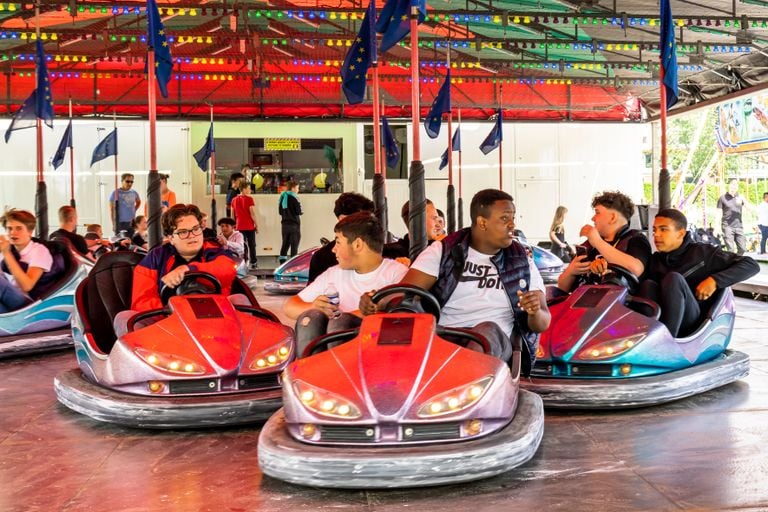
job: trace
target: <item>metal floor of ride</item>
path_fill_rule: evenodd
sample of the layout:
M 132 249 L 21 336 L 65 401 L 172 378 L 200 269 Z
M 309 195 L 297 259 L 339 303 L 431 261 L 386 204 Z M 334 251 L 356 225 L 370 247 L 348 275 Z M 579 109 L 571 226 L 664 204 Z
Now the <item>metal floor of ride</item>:
M 58 405 L 51 385 L 55 373 L 75 365 L 74 353 L 66 352 L 0 362 L 0 511 L 150 511 L 307 511 L 311 510 L 356 511 L 501 511 L 768 510 L 768 310 L 768 303 L 738 299 L 736 325 L 732 347 L 752 356 L 751 375 L 746 379 L 706 394 L 662 406 L 612 413 L 547 411 L 544 438 L 533 460 L 504 476 L 468 484 L 402 491 L 338 491 L 297 487 L 261 475 L 257 463 L 258 426 L 231 429 L 163 432 L 131 429 L 101 424 Z M 257 293 L 264 306 L 277 312 L 285 297 L 267 297 Z M 261 292 L 264 281 L 259 279 L 257 287 Z

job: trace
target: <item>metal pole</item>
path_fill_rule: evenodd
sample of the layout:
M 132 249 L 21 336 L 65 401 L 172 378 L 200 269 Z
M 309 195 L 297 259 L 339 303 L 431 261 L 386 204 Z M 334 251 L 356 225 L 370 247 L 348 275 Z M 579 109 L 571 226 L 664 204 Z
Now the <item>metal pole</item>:
M 413 159 L 411 163 L 409 175 L 409 221 L 410 245 L 409 256 L 412 262 L 426 248 L 427 244 L 426 224 L 425 175 L 424 167 L 420 159 L 420 114 L 419 91 L 420 86 L 419 73 L 418 32 L 418 2 L 411 0 L 410 34 L 411 58 L 412 102 L 412 145 Z
M 148 101 L 150 140 L 150 165 L 147 197 L 148 203 L 149 247 L 154 247 L 162 243 L 161 214 L 160 180 L 157 168 L 156 114 L 155 52 L 153 47 L 148 48 Z

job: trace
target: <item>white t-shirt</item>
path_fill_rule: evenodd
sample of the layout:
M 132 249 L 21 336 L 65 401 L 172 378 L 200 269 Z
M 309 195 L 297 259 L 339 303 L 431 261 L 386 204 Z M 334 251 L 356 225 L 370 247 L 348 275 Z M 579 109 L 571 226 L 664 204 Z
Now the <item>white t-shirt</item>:
M 759 203 L 757 208 L 758 212 L 758 224 L 764 226 L 768 226 L 768 203 L 764 201 Z
M 499 272 L 491 260 L 492 255 L 483 254 L 470 247 L 462 274 L 456 288 L 441 311 L 440 324 L 447 327 L 472 327 L 484 321 L 493 321 L 509 336 L 512 332 L 514 317 L 509 298 L 499 277 Z M 434 277 L 439 277 L 439 266 L 443 250 L 442 242 L 434 242 L 421 253 L 411 267 Z M 545 291 L 543 280 L 531 257 L 529 257 L 530 281 L 522 289 Z M 517 300 L 513 306 L 517 308 Z
M 49 272 L 53 264 L 53 259 L 51 254 L 47 248 L 42 244 L 32 241 L 19 253 L 21 262 L 25 263 L 30 267 L 37 267 L 43 269 L 44 272 Z M 5 276 L 15 287 L 16 285 L 15 280 L 11 274 L 5 272 Z M 4 258 L 2 254 L 0 254 L 0 262 L 2 262 Z
M 339 293 L 339 309 L 343 312 L 351 312 L 359 309 L 359 299 L 363 294 L 372 290 L 377 290 L 385 286 L 399 283 L 408 271 L 408 267 L 394 260 L 388 259 L 383 259 L 379 267 L 375 270 L 364 274 L 360 274 L 353 270 L 344 270 L 338 265 L 333 266 L 321 274 L 303 290 L 297 296 L 305 302 L 311 302 L 320 295 L 325 295 L 325 290 L 331 282 Z

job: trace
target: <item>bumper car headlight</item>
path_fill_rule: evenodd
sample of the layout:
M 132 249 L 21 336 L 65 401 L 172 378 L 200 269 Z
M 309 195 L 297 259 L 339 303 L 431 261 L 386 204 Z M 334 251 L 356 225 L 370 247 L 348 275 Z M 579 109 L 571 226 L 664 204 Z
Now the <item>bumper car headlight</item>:
M 423 418 L 429 418 L 459 412 L 471 406 L 479 401 L 483 396 L 493 381 L 493 376 L 488 376 L 470 383 L 439 394 L 426 401 L 418 410 L 417 415 Z
M 268 369 L 278 366 L 288 360 L 291 354 L 291 345 L 288 343 L 284 343 L 277 347 L 273 347 L 256 355 L 251 361 L 249 365 L 249 368 L 256 371 Z
M 613 340 L 593 345 L 586 348 L 579 352 L 577 358 L 583 360 L 599 360 L 612 358 L 629 350 L 641 342 L 646 334 L 638 334 L 621 339 Z
M 151 366 L 162 371 L 179 375 L 201 375 L 206 373 L 206 369 L 203 365 L 188 358 L 142 348 L 138 348 L 134 350 L 138 357 Z
M 309 385 L 297 380 L 294 384 L 294 390 L 302 405 L 314 413 L 334 418 L 349 419 L 358 419 L 361 415 L 361 411 L 356 405 L 334 393 Z

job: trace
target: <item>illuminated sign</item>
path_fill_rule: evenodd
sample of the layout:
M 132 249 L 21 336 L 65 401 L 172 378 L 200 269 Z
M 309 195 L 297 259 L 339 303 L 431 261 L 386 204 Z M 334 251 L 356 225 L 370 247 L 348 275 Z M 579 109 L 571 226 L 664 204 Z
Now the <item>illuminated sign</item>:
M 301 151 L 301 139 L 295 138 L 264 138 L 264 150 L 271 151 Z

